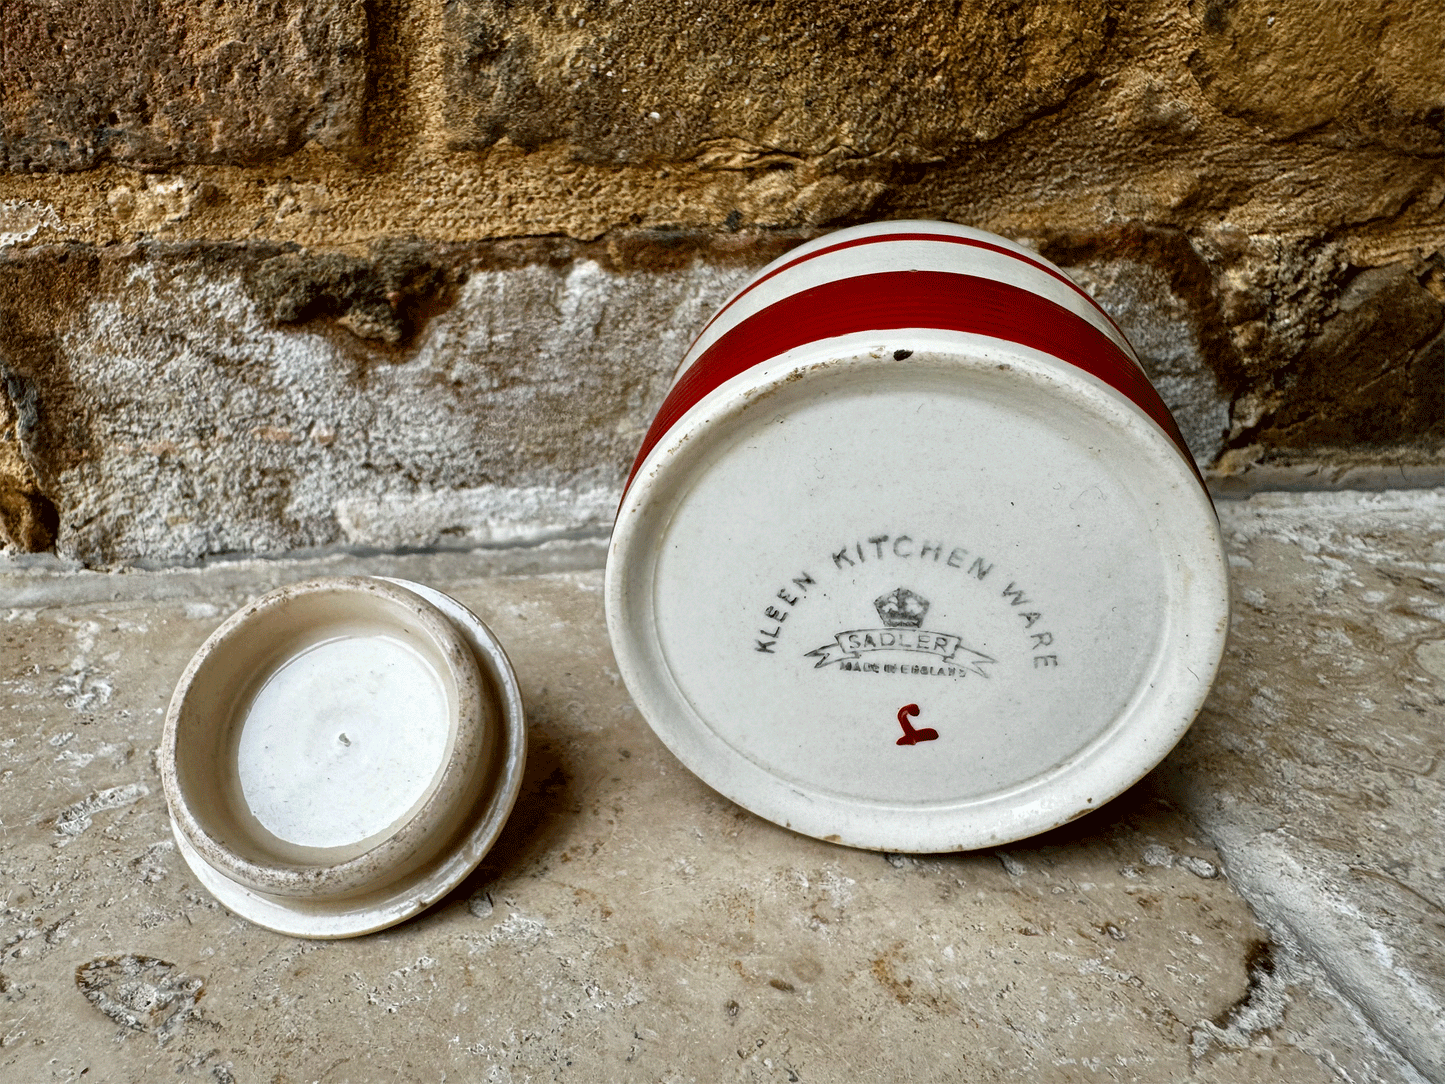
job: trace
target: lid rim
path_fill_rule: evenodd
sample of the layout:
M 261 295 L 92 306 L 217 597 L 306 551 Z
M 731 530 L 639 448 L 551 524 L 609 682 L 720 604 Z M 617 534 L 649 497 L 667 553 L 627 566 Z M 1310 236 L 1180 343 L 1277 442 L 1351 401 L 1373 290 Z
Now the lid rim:
M 195 847 L 184 831 L 175 804 L 171 808 L 172 832 L 189 867 L 206 888 L 227 908 L 257 925 L 287 935 L 324 939 L 344 938 L 381 930 L 411 917 L 439 901 L 482 861 L 502 830 L 518 798 L 526 759 L 526 732 L 520 688 L 511 663 L 497 638 L 477 616 L 451 597 L 419 583 L 388 577 L 351 577 L 385 591 L 397 591 L 434 611 L 454 630 L 479 678 L 479 690 L 495 705 L 494 720 L 482 738 L 489 754 L 481 758 L 476 780 L 461 790 L 470 800 L 464 811 L 456 814 L 457 829 L 424 841 L 430 853 L 394 878 L 335 893 L 305 895 L 267 892 L 234 877 Z M 162 739 L 163 783 L 171 760 Z
M 410 866 L 424 862 L 437 843 L 429 838 L 436 824 L 447 817 L 480 768 L 479 755 L 487 731 L 475 664 L 451 624 L 432 606 L 408 592 L 368 577 L 340 577 L 309 580 L 267 593 L 222 625 L 196 652 L 196 666 L 189 667 L 175 691 L 166 724 L 172 739 L 167 745 L 163 784 L 180 828 L 207 862 L 255 890 L 284 895 L 356 894 L 381 878 L 396 876 Z M 372 613 L 385 616 L 389 628 L 397 629 L 395 607 L 400 607 L 447 664 L 451 693 L 447 707 L 449 731 L 446 748 L 421 799 L 397 821 L 373 834 L 370 845 L 354 854 L 355 845 L 307 847 L 276 838 L 276 845 L 295 854 L 314 853 L 320 861 L 315 864 L 280 859 L 265 861 L 239 852 L 218 836 L 188 796 L 179 766 L 187 700 L 196 679 L 224 653 L 245 649 L 244 636 L 260 634 L 265 622 L 282 617 L 286 607 L 328 595 L 376 600 Z M 222 699 L 231 712 L 264 675 L 253 674 L 244 688 L 227 689 Z M 326 861 L 327 852 L 349 854 L 339 861 Z M 274 673 L 285 661 L 272 658 L 269 673 Z M 271 836 L 270 830 L 259 824 L 250 827 Z

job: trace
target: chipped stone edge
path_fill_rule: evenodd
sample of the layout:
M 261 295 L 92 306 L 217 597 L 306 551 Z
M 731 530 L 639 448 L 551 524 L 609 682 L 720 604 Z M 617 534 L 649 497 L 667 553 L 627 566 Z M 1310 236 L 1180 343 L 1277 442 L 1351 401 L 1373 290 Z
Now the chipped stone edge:
M 1317 965 L 1335 988 L 1362 1013 L 1372 1028 L 1429 1081 L 1445 1081 L 1445 1004 L 1404 968 L 1395 965 L 1390 948 L 1348 902 L 1332 892 L 1280 844 L 1276 834 L 1246 823 L 1234 823 L 1195 802 L 1187 802 L 1186 811 L 1202 826 L 1223 857 L 1230 882 L 1249 903 L 1265 926 L 1283 943 L 1294 946 Z
M 1376 492 L 1398 490 L 1405 491 L 1445 487 L 1445 463 L 1350 463 L 1346 457 L 1328 461 L 1253 465 L 1236 474 L 1205 473 L 1210 494 L 1216 499 L 1244 499 L 1268 492 L 1332 492 L 1345 491 Z

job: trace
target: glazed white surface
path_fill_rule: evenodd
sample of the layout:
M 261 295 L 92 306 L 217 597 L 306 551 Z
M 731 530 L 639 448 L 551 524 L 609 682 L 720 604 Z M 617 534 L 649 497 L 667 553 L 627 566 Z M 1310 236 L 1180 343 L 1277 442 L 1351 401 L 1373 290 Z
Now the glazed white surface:
M 237 776 L 247 806 L 263 827 L 286 842 L 312 847 L 342 847 L 373 836 L 404 817 L 425 795 L 447 757 L 451 728 L 447 695 L 442 680 L 428 660 L 401 639 L 380 633 L 321 642 L 282 662 L 243 709 L 237 751 Z
M 608 570 L 608 620 L 621 671 L 645 716 L 679 759 L 712 786 L 757 813 L 802 832 L 860 846 L 902 851 L 967 849 L 1021 839 L 1102 804 L 1143 776 L 1181 736 L 1202 703 L 1222 652 L 1228 612 L 1227 577 L 1213 508 L 1175 446 L 1131 401 L 1101 381 L 1045 354 L 979 336 L 913 329 L 842 337 L 799 348 L 735 378 L 705 396 L 648 455 L 620 510 Z M 850 633 L 887 627 L 873 601 L 901 587 L 930 603 L 921 629 L 990 659 L 950 675 L 936 651 L 860 651 L 855 670 L 821 649 Z M 898 713 L 909 704 L 920 709 L 909 725 L 937 729 L 938 738 L 904 747 Z
M 952 803 L 1018 787 L 1068 760 L 1121 716 L 1154 659 L 1171 600 L 1160 555 L 1126 540 L 1146 537 L 1151 513 L 1124 482 L 1090 463 L 1109 435 L 1049 422 L 1008 402 L 949 393 L 937 380 L 899 388 L 863 380 L 751 426 L 688 488 L 659 543 L 655 619 L 666 665 L 680 692 L 722 741 L 799 787 L 869 804 L 899 806 Z M 929 650 L 870 649 L 889 636 L 873 602 L 900 588 L 929 603 L 921 628 L 960 642 L 947 658 Z M 920 706 L 916 725 L 938 728 L 940 737 L 929 744 L 899 748 L 897 713 L 907 703 Z M 1023 486 L 999 464 L 1035 462 L 1054 475 L 1050 486 Z M 813 656 L 848 632 L 862 650 L 855 659 Z

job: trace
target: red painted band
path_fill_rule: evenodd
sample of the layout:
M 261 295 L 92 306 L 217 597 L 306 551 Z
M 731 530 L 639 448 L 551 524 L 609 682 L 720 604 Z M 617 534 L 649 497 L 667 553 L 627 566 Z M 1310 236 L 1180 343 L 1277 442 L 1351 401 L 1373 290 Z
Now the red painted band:
M 941 233 L 907 232 L 872 235 L 833 244 L 802 255 L 780 266 L 752 281 L 735 295 L 713 316 L 694 340 L 694 345 L 720 317 L 735 304 L 754 289 L 770 279 L 799 265 L 834 252 L 877 243 L 907 241 L 937 242 L 963 245 L 983 249 L 1009 257 L 1029 265 L 1059 281 L 1075 292 L 1097 310 L 1123 338 L 1123 331 L 1093 297 L 1061 272 L 1038 260 L 1008 248 L 982 240 Z
M 1083 318 L 1034 293 L 996 280 L 948 272 L 909 271 L 879 273 L 832 281 L 783 298 L 727 331 L 690 366 L 668 394 L 645 438 L 628 479 L 628 487 L 649 452 L 693 405 L 727 380 L 789 350 L 816 341 L 854 333 L 909 328 L 933 328 L 994 337 L 1047 353 L 1099 378 L 1134 402 L 1170 437 L 1203 486 L 1192 456 L 1168 411 L 1143 372 L 1108 336 Z

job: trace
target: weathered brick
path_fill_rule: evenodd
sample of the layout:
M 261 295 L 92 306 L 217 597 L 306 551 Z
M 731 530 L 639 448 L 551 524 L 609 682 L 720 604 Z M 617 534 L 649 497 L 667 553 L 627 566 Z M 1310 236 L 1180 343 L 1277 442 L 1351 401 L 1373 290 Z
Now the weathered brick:
M 28 429 L 35 419 L 34 387 L 11 372 L 0 362 L 0 546 L 31 552 L 47 549 L 53 544 L 58 523 L 56 508 L 42 493 L 34 471 L 26 460 L 24 441 Z
M 1105 43 L 1108 5 L 1102 0 L 1010 2 L 1006 0 L 918 0 L 882 6 L 869 0 L 736 0 L 728 5 L 645 0 L 622 4 L 559 4 L 545 0 L 453 0 L 446 6 L 446 71 L 453 104 L 449 124 L 455 146 L 481 149 L 504 139 L 528 149 L 562 139 L 582 161 L 629 163 L 698 158 L 710 167 L 789 166 L 796 156 L 876 157 L 902 162 L 935 162 L 962 146 L 987 141 L 1060 102 L 1091 70 Z
M 1280 406 L 1259 434 L 1264 443 L 1277 448 L 1341 447 L 1355 444 L 1386 445 L 1406 439 L 1445 435 L 1445 344 L 1440 337 L 1445 311 L 1438 299 L 1419 285 L 1408 265 L 1396 264 L 1362 271 L 1340 296 L 1339 310 L 1294 365 L 1280 374 Z
M 1445 10 L 1439 2 L 1400 5 L 1389 0 L 1355 0 L 1347 5 L 1326 0 L 1203 0 L 1199 48 L 1188 61 L 1206 95 L 1222 112 L 1251 121 L 1281 139 L 1305 133 L 1347 146 L 1377 145 L 1414 154 L 1441 155 L 1445 110 Z
M 330 147 L 344 146 L 356 139 L 365 95 L 367 22 L 363 0 L 253 0 L 203 5 L 180 0 L 0 0 L 0 167 L 15 172 L 81 170 L 108 160 L 139 167 L 213 163 L 251 164 L 287 154 L 313 140 Z
M 608 270 L 629 263 L 629 253 L 542 243 L 527 251 L 401 242 L 380 246 L 370 259 L 258 246 L 188 246 L 72 251 L 51 248 L 0 259 L 0 542 L 25 550 L 55 544 L 61 554 L 86 560 L 189 559 L 217 552 L 271 552 L 341 543 L 388 546 L 467 542 L 608 523 L 621 480 L 691 335 L 748 271 L 691 260 L 672 271 Z M 52 534 L 36 533 L 32 496 L 49 502 Z
M 450 244 L 414 239 L 378 241 L 365 256 L 273 245 L 52 246 L 0 254 L 0 547 L 47 548 L 85 561 L 186 560 L 223 552 L 274 552 L 339 544 L 385 547 L 484 542 L 608 524 L 624 475 L 687 344 L 715 307 L 757 267 L 802 238 L 803 232 L 624 231 L 592 243 L 553 238 Z M 1266 370 L 1244 364 L 1231 346 L 1229 321 L 1258 322 L 1251 301 L 1220 310 L 1217 281 L 1186 237 L 1166 231 L 1122 230 L 1057 239 L 1044 247 L 1099 295 L 1131 336 L 1201 461 L 1239 452 L 1310 454 L 1351 445 L 1436 450 L 1445 434 L 1445 321 L 1431 264 L 1402 262 L 1353 274 L 1331 318 L 1315 325 L 1289 360 Z M 1255 252 L 1226 265 L 1242 275 L 1264 257 Z

